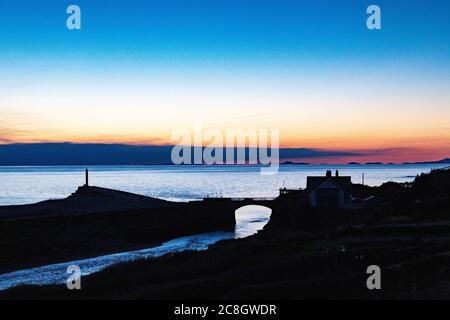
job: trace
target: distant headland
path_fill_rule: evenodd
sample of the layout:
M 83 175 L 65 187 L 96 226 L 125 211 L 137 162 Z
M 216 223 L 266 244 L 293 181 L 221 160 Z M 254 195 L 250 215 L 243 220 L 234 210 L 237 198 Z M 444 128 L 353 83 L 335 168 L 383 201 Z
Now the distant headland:
M 26 143 L 0 144 L 0 166 L 44 166 L 77 165 L 87 166 L 92 165 L 172 165 L 171 154 L 173 146 L 169 145 L 140 145 L 85 143 L 71 143 L 67 142 L 57 143 Z M 391 162 L 358 162 L 350 160 L 368 156 L 364 153 L 336 150 L 329 150 L 309 148 L 279 148 L 280 164 L 287 165 L 329 164 L 328 160 L 334 158 L 343 159 L 341 164 L 356 165 L 370 165 L 395 164 Z M 450 157 L 437 161 L 415 162 L 404 162 L 399 164 L 443 164 L 450 163 Z M 245 153 L 250 152 L 247 147 Z
M 171 157 L 171 153 L 173 146 L 167 145 L 138 145 L 116 144 L 62 143 L 31 143 L 27 144 L 0 144 L 0 166 L 36 166 L 59 165 L 168 165 L 172 164 Z M 307 158 L 309 159 L 314 158 L 320 159 L 330 157 L 346 157 L 361 156 L 358 153 L 343 151 L 310 149 L 306 148 L 280 148 L 280 159 L 283 160 Z M 245 151 L 248 155 L 249 150 L 247 147 Z

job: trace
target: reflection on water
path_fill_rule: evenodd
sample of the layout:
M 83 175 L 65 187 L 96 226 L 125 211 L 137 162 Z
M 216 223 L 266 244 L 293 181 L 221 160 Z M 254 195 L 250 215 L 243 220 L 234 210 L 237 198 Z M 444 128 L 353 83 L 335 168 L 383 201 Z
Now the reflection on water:
M 139 259 L 143 259 L 159 257 L 166 254 L 184 251 L 198 251 L 205 250 L 211 245 L 221 240 L 232 239 L 240 239 L 253 235 L 263 228 L 265 224 L 269 221 L 271 210 L 267 208 L 259 206 L 246 206 L 236 211 L 236 223 L 235 232 L 213 232 L 178 238 L 166 242 L 159 246 L 142 250 L 106 255 L 94 258 L 86 259 L 51 265 L 30 269 L 22 270 L 0 275 L 0 290 L 5 290 L 9 288 L 21 285 L 37 285 L 60 284 L 65 283 L 69 275 L 66 272 L 68 266 L 72 265 L 76 265 L 80 267 L 83 275 L 88 275 L 99 271 L 114 264 L 132 261 Z

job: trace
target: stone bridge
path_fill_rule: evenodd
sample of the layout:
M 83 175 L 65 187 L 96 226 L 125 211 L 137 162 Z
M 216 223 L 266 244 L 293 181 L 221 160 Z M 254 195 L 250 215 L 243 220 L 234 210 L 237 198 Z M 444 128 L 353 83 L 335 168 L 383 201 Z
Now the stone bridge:
M 229 221 L 228 226 L 230 227 L 235 225 L 235 214 L 236 210 L 242 207 L 249 205 L 258 205 L 270 208 L 273 212 L 275 207 L 277 203 L 276 198 L 206 198 L 200 201 L 193 201 L 188 203 L 189 208 L 198 212 L 202 212 L 206 214 L 210 214 L 211 216 L 224 221 Z
M 216 205 L 225 207 L 229 210 L 234 212 L 238 209 L 245 206 L 250 205 L 258 205 L 267 207 L 273 209 L 276 203 L 276 198 L 260 198 L 256 197 L 254 198 L 206 198 L 202 201 L 205 205 L 209 205 L 216 206 Z

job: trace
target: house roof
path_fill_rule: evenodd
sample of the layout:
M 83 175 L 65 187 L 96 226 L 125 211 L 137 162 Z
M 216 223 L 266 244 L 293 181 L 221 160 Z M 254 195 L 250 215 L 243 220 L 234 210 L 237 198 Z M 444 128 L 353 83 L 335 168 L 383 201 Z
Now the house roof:
M 333 188 L 333 186 L 344 190 L 349 191 L 351 187 L 351 177 L 349 176 L 340 176 L 336 177 L 336 176 L 331 177 L 321 176 L 313 176 L 311 177 L 307 177 L 307 190 L 312 190 L 318 188 L 319 186 L 322 188 Z M 327 187 L 327 183 L 328 185 L 330 187 Z

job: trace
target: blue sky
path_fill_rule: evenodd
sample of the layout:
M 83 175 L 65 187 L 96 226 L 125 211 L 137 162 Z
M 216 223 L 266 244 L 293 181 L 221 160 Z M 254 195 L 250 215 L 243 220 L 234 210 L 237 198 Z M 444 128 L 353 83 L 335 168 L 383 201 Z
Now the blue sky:
M 5 141 L 29 140 L 30 135 L 39 141 L 68 140 L 72 141 L 105 140 L 117 141 L 166 139 L 171 130 L 185 122 L 188 127 L 196 117 L 217 126 L 231 126 L 227 118 L 253 119 L 237 124 L 260 127 L 275 125 L 284 131 L 284 145 L 303 147 L 362 147 L 367 140 L 367 148 L 398 147 L 404 144 L 417 147 L 429 138 L 441 149 L 448 139 L 447 112 L 450 99 L 450 2 L 445 0 L 416 0 L 364 1 L 360 0 L 276 1 L 237 0 L 149 1 L 25 1 L 0 1 L 0 100 L 0 123 Z M 382 31 L 369 31 L 366 27 L 366 7 L 375 3 L 382 8 Z M 82 12 L 82 31 L 69 31 L 66 27 L 66 7 L 71 4 L 80 5 Z M 83 122 L 82 113 L 107 116 L 104 122 Z M 335 131 L 329 130 L 331 123 L 320 124 L 326 114 L 335 120 Z M 118 115 L 124 108 L 134 111 L 135 117 Z M 286 114 L 286 118 L 267 116 L 275 111 Z M 397 125 L 405 116 L 409 124 Z M 296 117 L 301 125 L 290 123 Z M 388 143 L 383 143 L 388 136 L 394 138 Z M 364 128 L 357 125 L 366 120 Z
M 314 61 L 322 58 L 339 59 L 351 61 L 367 58 L 389 59 L 391 55 L 405 55 L 411 59 L 448 61 L 450 31 L 449 22 L 450 2 L 443 0 L 421 1 L 376 1 L 382 9 L 383 31 L 371 34 L 365 27 L 365 8 L 374 2 L 357 0 L 281 1 L 231 0 L 153 1 L 26 1 L 3 1 L 0 5 L 0 31 L 2 56 L 29 57 L 32 61 L 31 49 L 36 56 L 67 58 L 97 60 L 106 55 L 110 59 L 138 56 L 151 57 L 155 59 L 189 62 L 201 62 L 205 59 L 233 61 L 285 59 L 289 61 L 304 58 Z M 69 4 L 77 4 L 82 8 L 83 31 L 68 33 L 65 25 L 65 10 Z

